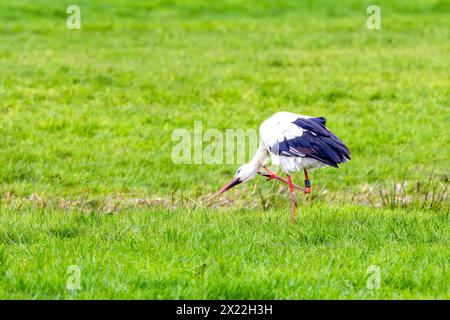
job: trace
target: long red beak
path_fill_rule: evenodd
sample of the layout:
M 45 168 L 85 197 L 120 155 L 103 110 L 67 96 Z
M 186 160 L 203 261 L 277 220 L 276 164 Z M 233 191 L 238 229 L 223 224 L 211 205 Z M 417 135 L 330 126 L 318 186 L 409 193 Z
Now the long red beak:
M 209 198 L 208 197 L 207 201 L 210 201 L 226 191 L 241 183 L 243 181 L 241 181 L 237 178 L 235 178 L 229 183 L 222 187 L 222 188 Z

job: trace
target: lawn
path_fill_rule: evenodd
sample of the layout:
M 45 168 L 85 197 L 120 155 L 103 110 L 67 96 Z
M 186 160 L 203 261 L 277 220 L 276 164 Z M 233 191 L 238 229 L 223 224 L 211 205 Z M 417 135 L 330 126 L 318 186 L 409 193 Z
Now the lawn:
M 19 0 L 0 3 L 0 298 L 8 298 L 338 298 L 450 298 L 449 202 L 447 189 L 450 158 L 450 41 L 450 2 L 443 0 L 422 1 L 300 1 L 288 0 L 159 1 L 75 0 L 81 9 L 81 30 L 66 29 L 67 7 L 75 1 Z M 174 164 L 171 155 L 176 142 L 171 139 L 174 129 L 194 130 L 194 121 L 201 121 L 204 129 L 257 129 L 260 123 L 278 110 L 327 117 L 329 127 L 349 146 L 353 159 L 338 170 L 330 167 L 312 172 L 313 195 L 299 196 L 297 225 L 291 226 L 288 191 L 258 177 L 209 205 L 203 198 L 230 180 L 239 164 Z M 381 9 L 381 30 L 367 30 L 367 5 L 378 4 Z M 65 288 L 70 264 L 80 268 L 81 289 L 71 290 Z M 379 289 L 368 289 L 369 266 L 379 267 L 381 279 Z M 302 184 L 303 176 L 296 175 L 293 181 Z
M 449 267 L 448 254 L 449 214 L 395 210 L 378 210 L 348 206 L 333 208 L 316 205 L 302 210 L 296 229 L 290 225 L 289 214 L 279 210 L 259 211 L 239 209 L 219 213 L 209 210 L 164 210 L 160 209 L 124 211 L 113 215 L 92 214 L 25 208 L 21 210 L 3 210 L 0 217 L 1 265 L 0 298 L 83 298 L 218 299 L 235 299 L 404 298 L 450 298 L 448 291 Z M 77 291 L 65 289 L 72 272 L 67 270 L 72 264 L 80 269 L 80 287 Z M 370 286 L 371 265 L 380 270 L 379 289 Z

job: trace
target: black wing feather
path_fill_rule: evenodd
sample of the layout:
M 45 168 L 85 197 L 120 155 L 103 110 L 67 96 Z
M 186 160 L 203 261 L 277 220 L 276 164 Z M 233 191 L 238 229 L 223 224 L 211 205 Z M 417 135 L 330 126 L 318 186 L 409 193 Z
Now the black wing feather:
M 286 139 L 271 148 L 272 151 L 276 151 L 279 155 L 297 157 L 302 156 L 312 158 L 334 167 L 338 167 L 338 164 L 350 159 L 350 153 L 348 149 L 342 141 L 326 127 L 326 119 L 322 117 L 316 118 L 299 118 L 292 122 L 304 130 L 302 136 L 291 139 Z

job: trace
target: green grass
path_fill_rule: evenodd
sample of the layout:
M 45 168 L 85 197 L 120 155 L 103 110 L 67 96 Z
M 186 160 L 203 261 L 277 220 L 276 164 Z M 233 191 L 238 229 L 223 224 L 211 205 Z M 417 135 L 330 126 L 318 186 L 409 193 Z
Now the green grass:
M 123 1 L 78 1 L 82 11 L 82 31 L 66 30 L 65 2 L 45 1 L 16 1 L 0 5 L 0 18 L 4 23 L 1 41 L 0 177 L 3 190 L 26 194 L 33 192 L 70 195 L 86 192 L 97 195 L 132 192 L 162 196 L 183 190 L 196 197 L 217 187 L 235 171 L 237 165 L 172 165 L 171 151 L 175 143 L 170 138 L 174 128 L 193 129 L 193 121 L 203 121 L 203 128 L 258 128 L 259 124 L 273 113 L 281 110 L 327 117 L 330 127 L 348 144 L 353 156 L 352 165 L 344 165 L 340 171 L 329 169 L 314 173 L 313 179 L 333 191 L 343 187 L 350 189 L 392 178 L 415 180 L 429 176 L 433 167 L 437 177 L 448 176 L 449 116 L 449 21 L 444 2 L 428 1 L 382 3 L 382 30 L 372 31 L 366 29 L 366 2 L 350 1 L 343 4 L 285 1 L 276 6 L 269 1 L 213 4 L 194 1 L 181 1 L 172 6 L 165 2 L 127 4 Z
M 449 215 L 415 211 L 379 210 L 349 206 L 330 208 L 319 205 L 303 209 L 296 227 L 290 226 L 289 215 L 279 211 L 256 212 L 251 210 L 231 210 L 219 213 L 208 210 L 183 210 L 171 211 L 156 209 L 143 211 L 127 210 L 116 215 L 106 215 L 38 209 L 26 209 L 19 212 L 3 208 L 0 213 L 1 273 L 0 298 L 76 298 L 227 299 L 246 299 L 391 298 L 449 298 Z M 73 291 L 66 290 L 67 268 L 71 265 L 78 265 L 81 273 L 79 290 Z M 367 289 L 367 269 L 372 265 L 380 267 L 380 289 Z
M 82 30 L 66 30 L 66 7 L 74 1 L 18 1 L 0 3 L 0 298 L 449 298 L 448 202 L 447 191 L 450 157 L 450 54 L 450 2 L 446 0 L 346 1 L 242 0 L 204 1 L 196 0 L 158 1 L 80 0 Z M 175 165 L 171 159 L 173 129 L 183 128 L 193 131 L 194 121 L 203 121 L 203 129 L 257 129 L 261 122 L 279 110 L 326 117 L 330 128 L 346 142 L 352 153 L 352 161 L 338 169 L 328 168 L 312 172 L 313 193 L 306 201 L 300 199 L 301 214 L 294 229 L 290 224 L 287 192 L 259 178 L 235 189 L 219 205 L 233 208 L 206 208 L 201 199 L 231 178 L 238 165 Z M 68 265 L 79 265 L 82 272 L 82 289 L 71 293 L 65 289 Z M 382 30 L 366 29 L 367 5 L 379 4 L 382 12 Z M 366 289 L 366 269 L 373 264 L 380 266 L 383 281 L 379 290 Z M 300 184 L 303 179 L 300 174 L 293 179 Z M 387 194 L 378 194 L 385 186 Z

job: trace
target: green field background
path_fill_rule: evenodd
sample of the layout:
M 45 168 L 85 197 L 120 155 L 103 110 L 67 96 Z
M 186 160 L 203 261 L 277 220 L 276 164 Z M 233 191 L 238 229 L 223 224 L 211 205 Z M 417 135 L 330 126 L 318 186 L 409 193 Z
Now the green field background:
M 0 298 L 70 299 L 97 298 L 281 299 L 358 298 L 449 298 L 449 220 L 447 188 L 450 158 L 450 2 L 445 0 L 417 1 L 305 1 L 283 0 L 89 1 L 17 0 L 0 2 Z M 328 118 L 328 126 L 348 145 L 353 159 L 339 169 L 327 168 L 312 172 L 313 195 L 299 196 L 297 226 L 291 226 L 287 191 L 259 177 L 235 189 L 210 208 L 200 200 L 230 180 L 239 164 L 174 164 L 171 159 L 173 130 L 183 128 L 193 131 L 194 121 L 202 121 L 204 129 L 258 129 L 259 124 L 278 110 Z M 66 290 L 67 269 L 72 264 L 82 268 L 81 290 Z M 81 30 L 66 29 L 67 7 L 73 3 L 81 7 Z M 381 7 L 381 30 L 368 30 L 366 8 L 372 3 Z M 368 266 L 379 265 L 383 276 L 379 291 L 366 288 Z M 294 175 L 294 181 L 302 185 L 303 175 Z
M 215 128 L 223 131 L 229 128 L 258 129 L 259 124 L 273 113 L 283 110 L 327 118 L 330 126 L 348 145 L 354 158 L 340 170 L 328 169 L 313 174 L 313 181 L 330 189 L 357 188 L 366 183 L 373 184 L 394 179 L 421 180 L 429 177 L 432 171 L 443 180 L 448 175 L 449 151 L 449 13 L 447 1 L 380 1 L 382 12 L 382 30 L 367 30 L 366 25 L 368 1 L 286 1 L 79 1 L 82 17 L 82 30 L 67 30 L 65 9 L 70 1 L 18 1 L 0 4 L 1 34 L 0 178 L 2 190 L 28 194 L 32 192 L 71 195 L 86 192 L 93 194 L 138 192 L 142 194 L 164 196 L 182 190 L 194 196 L 211 191 L 230 178 L 239 165 L 173 165 L 170 155 L 175 142 L 171 141 L 172 131 L 177 128 L 192 130 L 194 121 L 202 121 L 204 129 Z

